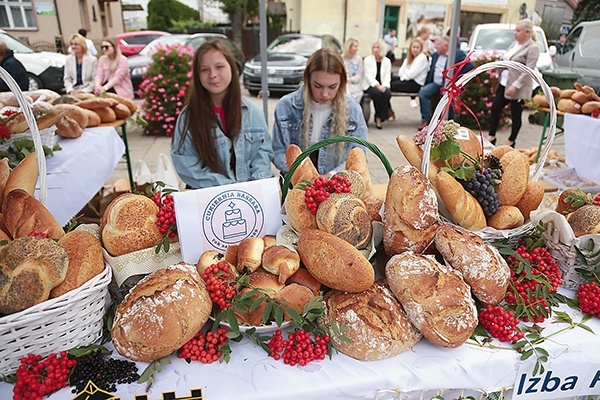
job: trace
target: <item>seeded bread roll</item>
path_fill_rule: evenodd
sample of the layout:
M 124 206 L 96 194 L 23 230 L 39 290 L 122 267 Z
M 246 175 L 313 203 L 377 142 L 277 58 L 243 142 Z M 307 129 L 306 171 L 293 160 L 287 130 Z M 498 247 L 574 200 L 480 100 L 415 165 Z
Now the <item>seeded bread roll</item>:
M 517 204 L 527 189 L 529 178 L 529 163 L 527 158 L 520 152 L 515 150 L 507 153 L 500 158 L 500 162 L 503 170 L 501 182 L 497 187 L 498 199 L 502 205 L 509 205 L 513 206 Z
M 365 195 L 365 191 L 366 189 L 364 180 L 360 174 L 356 171 L 350 169 L 346 169 L 338 172 L 333 176 L 337 175 L 345 178 L 349 180 L 351 184 L 351 193 L 360 199 L 364 199 Z
M 477 310 L 469 287 L 464 281 L 461 275 L 452 269 L 439 263 L 431 256 L 421 255 L 409 251 L 392 257 L 386 265 L 385 273 L 388 284 L 392 292 L 402 305 L 407 314 L 408 319 L 430 342 L 445 347 L 457 347 L 461 345 L 471 336 L 478 324 Z
M 593 205 L 585 205 L 575 211 L 567 216 L 567 221 L 571 226 L 576 237 L 588 234 L 596 234 L 600 233 L 600 207 Z
M 169 355 L 178 349 L 197 334 L 207 321 L 212 309 L 212 302 L 203 282 L 193 265 L 181 263 L 161 269 L 145 277 L 132 289 L 117 308 L 111 333 L 114 346 L 118 353 L 124 357 L 134 361 L 150 362 Z
M 381 281 L 377 281 L 368 289 L 359 293 L 348 293 L 335 290 L 329 291 L 324 298 L 325 307 L 324 324 L 329 327 L 334 323 L 348 328 L 343 334 L 351 340 L 347 342 L 339 340 L 336 335 L 331 335 L 334 341 L 336 349 L 346 355 L 359 360 L 377 360 L 392 357 L 405 351 L 418 342 L 422 336 L 409 322 L 402 307 Z
M 298 270 L 300 266 L 300 256 L 296 251 L 282 245 L 275 245 L 264 250 L 262 257 L 262 267 L 268 272 L 278 276 L 278 279 L 281 284 L 285 284 L 286 280 Z
M 262 238 L 251 237 L 253 238 L 245 238 L 239 243 L 237 251 L 237 259 L 236 268 L 241 273 L 250 273 L 256 271 L 261 266 L 263 250 L 265 246 Z
M 504 298 L 510 278 L 510 269 L 495 247 L 484 242 L 481 237 L 461 227 L 443 224 L 436 231 L 435 243 L 436 248 L 453 269 L 460 271 L 466 283 L 470 286 L 473 293 L 477 299 L 486 304 L 496 305 Z
M 324 201 L 319 205 L 316 216 L 317 224 L 318 228 L 339 237 L 359 249 L 367 248 L 370 244 L 372 236 L 372 230 L 371 219 L 363 201 L 352 193 L 333 193 Z

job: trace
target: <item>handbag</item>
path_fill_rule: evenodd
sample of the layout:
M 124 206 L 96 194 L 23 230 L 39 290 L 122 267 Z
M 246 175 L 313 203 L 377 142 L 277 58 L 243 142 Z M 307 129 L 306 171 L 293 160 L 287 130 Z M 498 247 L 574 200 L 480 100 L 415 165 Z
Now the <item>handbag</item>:
M 145 160 L 141 159 L 138 161 L 134 175 L 134 179 L 135 183 L 138 188 L 155 182 L 164 182 L 164 188 L 179 190 L 183 189 L 183 185 L 179 179 L 171 159 L 165 153 L 159 153 L 156 172 L 152 173 L 149 168 Z

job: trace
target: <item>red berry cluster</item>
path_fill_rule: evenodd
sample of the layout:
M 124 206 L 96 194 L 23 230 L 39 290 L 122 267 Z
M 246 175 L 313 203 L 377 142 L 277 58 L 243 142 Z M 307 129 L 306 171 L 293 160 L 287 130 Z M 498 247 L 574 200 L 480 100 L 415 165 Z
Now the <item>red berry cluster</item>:
M 66 352 L 62 351 L 59 356 L 53 353 L 43 360 L 41 356 L 31 354 L 21 359 L 20 365 L 16 372 L 17 381 L 13 389 L 14 400 L 41 400 L 44 396 L 67 386 L 68 378 L 72 368 L 77 364 L 77 361 L 68 357 Z
M 322 177 L 316 178 L 312 185 L 305 188 L 305 201 L 309 210 L 310 210 L 313 215 L 316 215 L 319 204 L 327 199 L 331 193 L 350 193 L 351 189 L 351 184 L 350 180 L 339 175 L 335 175 L 329 179 Z
M 288 340 L 283 340 L 283 336 L 281 330 L 277 330 L 267 345 L 270 350 L 270 356 L 277 360 L 282 358 L 285 364 L 293 366 L 297 364 L 304 366 L 314 360 L 323 360 L 327 353 L 327 346 L 330 340 L 329 335 L 321 336 L 315 336 L 313 341 L 310 333 L 301 329 L 292 333 L 288 334 Z
M 159 207 L 159 211 L 157 214 L 157 221 L 156 223 L 159 228 L 161 233 L 165 235 L 168 233 L 169 237 L 174 237 L 176 233 L 175 221 L 176 223 L 174 204 L 173 198 L 171 194 L 167 194 L 162 197 L 160 192 L 156 192 L 151 198 Z
M 523 337 L 525 333 L 517 329 L 519 321 L 514 315 L 512 311 L 506 311 L 503 307 L 487 305 L 485 309 L 481 310 L 479 314 L 479 321 L 482 327 L 486 329 L 492 337 L 496 338 L 503 342 L 511 342 L 515 343 Z
M 600 319 L 600 286 L 594 281 L 592 282 L 580 285 L 577 291 L 577 296 L 579 303 L 580 310 L 585 313 L 598 316 Z
M 508 262 L 511 267 L 511 277 L 512 283 L 505 298 L 506 302 L 511 304 L 518 303 L 520 298 L 528 309 L 544 310 L 549 314 L 550 310 L 547 301 L 543 296 L 536 296 L 535 291 L 537 287 L 543 285 L 539 280 L 544 280 L 549 283 L 548 293 L 554 293 L 562 282 L 560 271 L 558 266 L 546 248 L 542 247 L 538 247 L 528 252 L 525 246 L 520 246 L 515 250 L 522 258 L 529 261 L 531 268 L 531 274 L 537 278 L 538 280 L 527 278 L 527 272 L 524 267 L 520 272 L 516 272 L 521 262 L 517 257 L 513 256 L 508 258 Z M 546 319 L 540 313 L 532 319 L 537 323 L 542 322 Z M 530 319 L 526 317 L 523 320 L 527 321 Z
M 31 231 L 28 236 L 35 237 L 39 237 L 48 238 L 51 236 L 47 233 L 46 233 L 39 231 Z
M 221 261 L 206 268 L 202 275 L 203 280 L 204 280 L 211 299 L 220 309 L 224 309 L 230 306 L 232 298 L 236 295 L 236 283 L 235 276 L 231 269 L 230 265 L 226 261 Z
M 219 328 L 216 332 L 209 331 L 205 334 L 200 332 L 193 338 L 184 344 L 179 350 L 177 354 L 178 357 L 193 361 L 200 361 L 201 363 L 208 364 L 218 360 L 222 356 L 221 348 L 227 341 L 227 330 L 224 328 Z
M 593 205 L 600 206 L 600 193 L 599 193 L 595 195 L 593 201 Z

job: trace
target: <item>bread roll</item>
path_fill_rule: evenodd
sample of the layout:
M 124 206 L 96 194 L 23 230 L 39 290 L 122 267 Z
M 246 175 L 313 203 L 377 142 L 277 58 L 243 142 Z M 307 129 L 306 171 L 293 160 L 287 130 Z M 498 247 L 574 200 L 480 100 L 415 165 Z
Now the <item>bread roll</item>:
M 312 291 L 308 287 L 295 283 L 291 283 L 280 290 L 273 298 L 280 306 L 284 308 L 284 319 L 288 321 L 292 319 L 287 309 L 292 309 L 300 315 L 302 315 L 305 307 L 311 300 L 314 296 Z
M 225 252 L 225 261 L 234 266 L 238 265 L 237 264 L 237 256 L 238 246 L 237 244 L 233 244 L 228 246 Z
M 77 230 L 68 233 L 58 240 L 58 244 L 65 249 L 68 257 L 68 267 L 66 276 L 64 281 L 50 291 L 50 298 L 58 297 L 66 293 L 83 285 L 83 284 L 104 271 L 105 265 L 101 245 L 99 239 L 87 231 Z
M 11 169 L 9 165 L 9 161 L 7 157 L 0 159 L 0 209 L 1 211 L 2 202 L 4 197 L 3 193 L 10 174 L 11 173 Z
M 115 93 L 107 92 L 103 93 L 103 97 L 105 97 L 117 100 L 119 103 L 125 105 L 129 110 L 131 115 L 137 111 L 138 107 L 137 103 L 136 102 L 132 100 L 119 95 Z
M 114 105 L 110 108 L 114 111 L 116 118 L 120 120 L 129 118 L 131 116 L 131 112 L 127 106 L 119 103 L 119 104 Z
M 169 355 L 195 336 L 207 321 L 212 308 L 212 303 L 204 284 L 193 265 L 187 264 L 178 264 L 161 269 L 145 277 L 133 288 L 117 308 L 112 329 L 112 341 L 117 352 L 126 358 L 135 361 L 150 362 Z
M 261 265 L 264 248 L 264 242 L 261 238 L 253 237 L 251 238 L 245 238 L 239 243 L 237 251 L 237 259 L 236 268 L 241 273 L 250 273 L 256 271 Z
M 437 229 L 435 240 L 436 248 L 452 268 L 459 271 L 477 299 L 486 304 L 496 305 L 504 299 L 510 279 L 510 269 L 506 262 L 500 255 L 497 249 L 493 246 L 484 242 L 481 237 L 461 227 L 443 224 Z
M 268 272 L 278 276 L 279 283 L 284 284 L 290 276 L 294 275 L 300 266 L 300 256 L 296 251 L 282 245 L 274 245 L 264 250 L 262 257 L 262 267 Z
M 355 196 L 361 199 L 364 199 L 365 195 L 366 186 L 364 180 L 360 174 L 356 171 L 349 169 L 340 171 L 333 175 L 336 176 L 340 176 L 349 180 L 351 184 L 351 193 Z
M 371 286 L 374 280 L 374 272 L 373 268 L 366 258 L 353 246 L 344 240 L 326 232 L 318 230 L 308 230 L 301 234 L 298 243 L 298 250 L 302 262 L 313 277 L 323 284 L 333 289 L 355 293 L 365 290 Z
M 305 198 L 305 192 L 303 189 L 295 188 L 287 192 L 284 204 L 285 212 L 292 228 L 297 232 L 301 234 L 303 232 L 310 229 L 317 229 L 317 222 L 316 217 L 307 207 Z
M 84 129 L 88 126 L 89 120 L 88 114 L 82 108 L 72 104 L 59 104 L 54 106 L 57 112 L 61 113 L 65 116 L 69 117 L 76 121 L 79 126 Z
M 101 123 L 110 123 L 116 121 L 116 115 L 114 111 L 109 107 L 105 107 L 103 108 L 98 108 L 91 110 L 94 112 L 100 117 Z
M 534 96 L 532 100 L 533 104 L 534 104 L 539 107 L 548 107 L 549 105 L 548 99 L 546 98 L 544 94 L 538 94 Z
M 501 159 L 506 153 L 511 152 L 516 150 L 510 146 L 506 145 L 500 145 L 491 150 L 489 154 L 498 158 L 499 159 Z
M 584 104 L 583 104 L 581 108 L 581 112 L 585 114 L 591 114 L 596 111 L 600 109 L 600 101 L 589 101 Z
M 527 189 L 529 178 L 529 163 L 527 158 L 520 152 L 515 150 L 507 153 L 500 159 L 503 171 L 501 181 L 497 188 L 498 199 L 502 205 L 516 205 L 519 201 Z
M 360 360 L 377 360 L 395 356 L 407 350 L 421 339 L 421 334 L 410 324 L 402 307 L 381 281 L 377 281 L 368 289 L 359 293 L 346 293 L 334 290 L 328 292 L 324 298 L 325 308 L 324 323 L 328 328 L 333 323 L 349 328 L 342 334 L 351 340 L 348 342 L 339 340 L 336 335 L 332 335 L 336 350 L 350 357 Z
M 560 98 L 561 96 L 562 89 L 556 86 L 551 86 L 550 88 L 552 93 L 555 98 Z
M 117 100 L 109 98 L 93 97 L 76 103 L 77 106 L 88 109 L 93 110 L 101 109 L 105 108 L 109 108 L 119 103 Z
M 460 183 L 446 172 L 442 170 L 438 173 L 437 182 L 438 190 L 441 198 L 453 219 L 458 224 L 466 229 L 475 231 L 483 229 L 486 225 L 485 215 L 481 206 L 473 196 L 466 191 Z
M 4 123 L 5 126 L 9 134 L 14 135 L 12 134 L 17 134 L 25 132 L 29 127 L 27 120 L 26 121 L 25 116 L 22 112 L 18 112 L 9 116 Z
M 543 186 L 539 183 L 534 181 L 529 181 L 527 188 L 525 192 L 519 201 L 516 206 L 520 211 L 523 216 L 525 221 L 530 220 L 530 213 L 538 208 L 542 201 L 544 196 L 544 190 Z
M 287 284 L 296 283 L 305 286 L 310 289 L 315 296 L 320 294 L 321 290 L 321 283 L 314 278 L 307 269 L 301 267 L 288 279 Z
M 224 259 L 224 255 L 218 251 L 213 249 L 214 250 L 208 250 L 202 253 L 196 265 L 196 269 L 201 276 L 207 268 L 214 264 L 216 264 Z M 233 267 L 232 270 L 236 270 Z
M 408 319 L 423 336 L 433 343 L 445 347 L 457 347 L 461 345 L 471 336 L 478 324 L 477 310 L 469 287 L 464 281 L 459 273 L 439 263 L 432 256 L 420 255 L 409 251 L 392 257 L 386 265 L 385 273 L 390 289 L 402 305 L 407 314 Z
M 583 92 L 578 91 L 574 93 L 573 94 L 571 97 L 572 100 L 581 105 L 585 104 L 586 102 L 590 100 L 587 95 Z
M 319 176 L 319 173 L 308 156 L 301 162 L 295 170 L 292 176 L 291 181 L 292 186 L 295 187 L 300 181 L 304 181 L 311 182 Z M 286 150 L 286 160 L 288 171 L 296 159 L 302 152 L 300 148 L 296 144 L 291 144 Z
M 383 223 L 383 240 L 386 253 L 391 255 L 410 250 L 420 253 L 426 249 L 433 240 L 438 224 L 438 205 L 436 196 L 429 181 L 416 167 L 405 165 L 396 168 L 390 178 L 386 195 Z
M 494 228 L 499 230 L 503 230 L 512 229 L 523 225 L 524 221 L 524 217 L 516 206 L 511 206 L 501 205 L 495 214 L 488 218 L 488 225 Z
M 318 228 L 341 238 L 359 249 L 365 249 L 371 244 L 372 234 L 372 230 L 371 219 L 362 200 L 356 196 L 350 193 L 332 193 L 329 197 L 319 205 L 316 216 L 317 224 Z
M 101 120 L 100 116 L 98 114 L 91 110 L 86 109 L 82 109 L 88 118 L 88 122 L 87 127 L 94 127 L 98 126 L 102 123 Z
M 263 236 L 264 246 L 265 244 L 265 250 L 270 247 L 273 246 L 277 245 L 277 239 L 275 235 L 267 235 Z
M 114 257 L 155 246 L 164 238 L 156 223 L 157 219 L 158 207 L 152 200 L 147 197 L 130 193 L 126 193 L 115 198 L 106 209 L 101 222 L 101 239 L 105 249 Z
M 67 252 L 53 240 L 44 238 L 27 236 L 15 240 L 0 248 L 0 303 L 0 314 L 10 314 L 18 312 L 40 303 L 48 299 L 52 288 L 61 283 L 65 278 L 68 266 Z
M 364 150 L 358 147 L 353 147 L 349 152 L 346 159 L 346 163 L 345 168 L 348 170 L 352 170 L 360 174 L 363 180 L 364 184 L 364 194 L 361 196 L 353 190 L 352 192 L 361 198 L 369 197 L 372 193 L 372 183 L 370 174 Z
M 4 223 L 10 234 L 13 239 L 29 236 L 33 233 L 44 235 L 52 239 L 60 239 L 64 234 L 63 229 L 47 208 L 38 200 L 33 196 L 21 189 L 14 189 L 4 198 L 3 207 Z
M 581 104 L 580 104 L 573 100 L 569 98 L 561 98 L 557 104 L 557 108 L 559 111 L 577 114 L 581 113 Z
M 77 121 L 70 117 L 65 115 L 61 119 L 56 122 L 56 129 L 55 133 L 61 137 L 72 138 L 77 138 L 79 137 L 84 133 L 82 128 Z
M 561 89 L 560 98 L 563 99 L 570 99 L 574 93 L 575 94 L 578 91 L 574 89 L 563 89 L 562 91 Z
M 465 127 L 459 127 L 455 139 L 460 147 L 461 153 L 452 157 L 448 160 L 448 164 L 453 167 L 457 166 L 465 162 L 469 164 L 473 164 L 465 156 L 464 154 L 468 154 L 475 159 L 479 159 L 482 151 L 482 144 L 472 130 Z M 435 163 L 440 168 L 445 166 L 445 163 L 442 159 Z
M 27 155 L 10 173 L 5 185 L 3 193 L 3 197 L 6 198 L 9 192 L 15 189 L 22 189 L 31 195 L 33 195 L 39 174 L 39 168 L 36 153 L 32 152 Z
M 596 234 L 600 233 L 600 207 L 593 205 L 584 205 L 566 217 L 573 230 L 574 235 L 577 237 L 588 234 Z

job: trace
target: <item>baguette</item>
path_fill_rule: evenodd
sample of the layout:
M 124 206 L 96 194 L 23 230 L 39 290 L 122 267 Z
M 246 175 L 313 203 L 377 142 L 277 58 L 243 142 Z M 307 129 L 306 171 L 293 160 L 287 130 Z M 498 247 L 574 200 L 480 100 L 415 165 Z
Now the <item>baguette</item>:
M 306 181 L 311 182 L 319 176 L 318 172 L 311 160 L 308 157 L 302 161 L 295 170 L 292 176 L 291 181 L 293 187 L 295 187 L 297 183 L 303 180 Z M 291 144 L 286 150 L 286 161 L 288 170 L 296 159 L 302 152 L 300 148 L 296 144 Z
M 39 170 L 36 153 L 32 152 L 27 155 L 10 173 L 3 190 L 3 198 L 5 199 L 10 192 L 15 189 L 22 189 L 29 194 L 34 195 L 35 187 L 39 174 Z
M 438 191 L 442 200 L 449 212 L 455 222 L 466 229 L 475 231 L 483 229 L 486 225 L 486 219 L 482 208 L 475 198 L 465 190 L 459 182 L 446 172 L 442 170 L 438 173 L 437 180 Z
M 362 196 L 358 196 L 361 198 L 365 198 L 370 196 L 373 192 L 371 177 L 368 168 L 365 152 L 361 148 L 355 147 L 349 151 L 346 161 L 346 169 L 351 170 L 358 172 L 361 176 L 363 180 L 364 184 L 364 192 Z M 358 193 L 352 192 L 356 194 Z
M 397 143 L 404 156 L 410 164 L 417 168 L 420 172 L 422 167 L 423 150 L 415 143 L 413 139 L 405 135 L 399 135 L 395 138 Z M 435 181 L 439 168 L 429 160 L 428 177 L 429 181 L 431 182 L 435 189 Z

